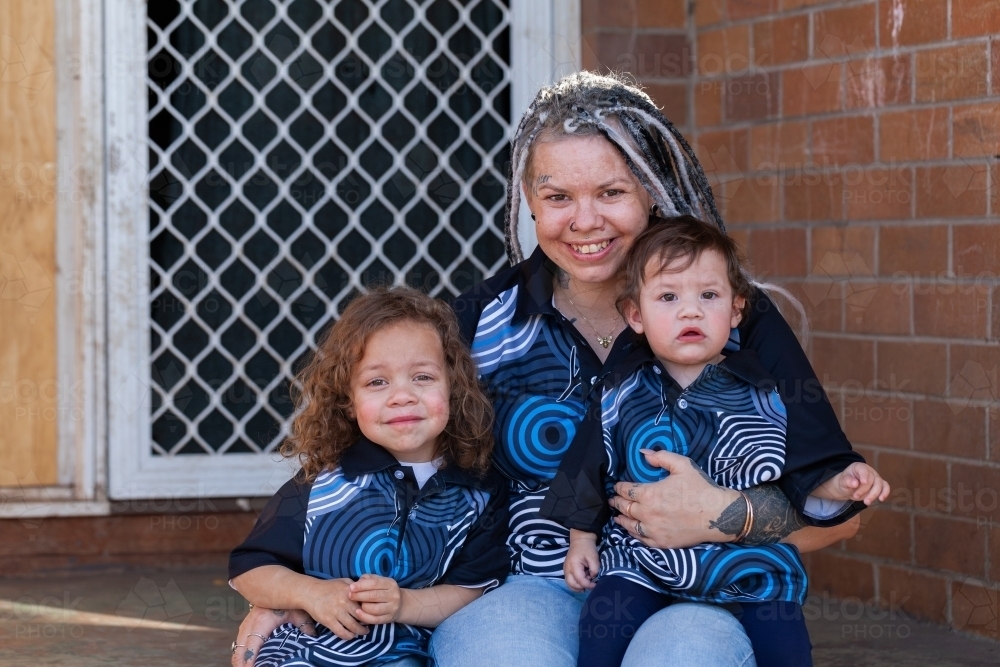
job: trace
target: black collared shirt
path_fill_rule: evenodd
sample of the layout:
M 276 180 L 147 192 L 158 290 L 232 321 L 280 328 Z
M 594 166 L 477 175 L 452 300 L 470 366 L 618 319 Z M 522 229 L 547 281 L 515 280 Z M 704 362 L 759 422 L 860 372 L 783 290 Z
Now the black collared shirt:
M 495 407 L 496 465 L 511 481 L 511 546 L 513 571 L 561 578 L 569 530 L 539 515 L 540 503 L 595 397 L 599 409 L 601 385 L 631 351 L 637 341 L 630 329 L 617 336 L 607 361 L 602 364 L 587 340 L 551 305 L 556 266 L 537 248 L 530 258 L 497 274 L 456 299 L 453 307 Z M 829 526 L 844 519 L 823 520 L 804 513 L 807 497 L 820 484 L 863 457 L 852 450 L 821 385 L 793 332 L 766 293 L 757 293 L 749 316 L 731 336 L 735 348 L 754 349 L 762 367 L 776 380 L 778 392 L 788 412 L 787 449 L 800 463 L 796 472 L 782 476 L 777 483 L 807 523 Z
M 452 584 L 473 587 L 498 585 L 508 573 L 508 560 L 504 545 L 507 529 L 508 506 L 507 489 L 503 479 L 493 471 L 481 478 L 452 464 L 439 469 L 420 489 L 410 467 L 402 465 L 385 449 L 364 437 L 346 451 L 339 466 L 318 476 L 311 484 L 294 478 L 285 484 L 266 505 L 249 537 L 229 556 L 230 579 L 262 565 L 277 564 L 318 578 L 357 578 L 366 573 L 393 577 L 402 588 L 420 588 L 436 584 Z

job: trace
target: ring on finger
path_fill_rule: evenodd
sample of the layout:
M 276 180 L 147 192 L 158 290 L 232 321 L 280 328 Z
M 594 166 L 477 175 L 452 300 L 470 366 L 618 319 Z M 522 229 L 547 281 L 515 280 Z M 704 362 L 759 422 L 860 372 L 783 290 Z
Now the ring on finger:
M 635 501 L 629 500 L 627 505 L 623 512 L 625 515 L 631 519 L 635 519 L 634 518 L 631 513 L 632 506 L 635 504 Z
M 255 636 L 261 638 L 262 640 L 267 641 L 267 637 L 261 634 L 252 632 L 247 634 L 247 639 L 251 636 Z
M 231 654 L 235 654 L 236 649 L 239 647 L 244 647 L 245 649 L 246 644 L 238 644 L 234 641 L 231 646 Z
M 639 535 L 645 539 L 646 535 L 643 529 L 641 522 L 637 520 L 636 525 L 636 531 Z

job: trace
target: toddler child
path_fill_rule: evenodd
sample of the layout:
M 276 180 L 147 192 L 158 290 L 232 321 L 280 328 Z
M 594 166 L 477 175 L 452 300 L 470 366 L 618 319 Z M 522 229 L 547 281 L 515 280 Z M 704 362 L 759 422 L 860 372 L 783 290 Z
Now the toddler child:
M 492 446 L 492 407 L 479 386 L 475 368 L 449 306 L 410 288 L 381 289 L 355 299 L 320 343 L 315 356 L 299 375 L 300 389 L 290 436 L 282 446 L 282 455 L 298 458 L 302 469 L 269 501 L 246 541 L 231 553 L 229 568 L 233 586 L 252 603 L 275 609 L 297 608 L 307 611 L 316 622 L 316 637 L 286 623 L 265 640 L 254 666 L 424 664 L 431 628 L 506 578 L 510 564 L 505 543 L 509 509 L 505 483 L 488 468 Z
M 683 549 L 655 549 L 645 545 L 608 517 L 606 502 L 616 482 L 654 483 L 668 474 L 644 460 L 649 451 L 664 450 L 689 457 L 719 486 L 740 490 L 775 481 L 786 471 L 785 450 L 786 412 L 773 380 L 761 366 L 752 350 L 737 350 L 729 334 L 748 313 L 752 289 L 737 244 L 717 227 L 687 215 L 652 223 L 637 238 L 622 265 L 624 288 L 618 305 L 629 326 L 645 338 L 606 380 L 600 410 L 592 410 L 566 457 L 542 511 L 571 529 L 571 544 L 563 567 L 568 586 L 576 590 L 592 589 L 581 617 L 579 667 L 619 666 L 634 632 L 646 618 L 676 600 L 739 604 L 738 613 L 754 649 L 758 667 L 811 665 L 810 646 L 801 610 L 808 581 L 797 551 L 792 545 L 740 546 L 754 520 L 749 503 L 734 543 L 705 544 Z M 865 463 L 857 461 L 834 474 L 812 491 L 808 504 L 825 517 L 850 518 L 860 506 L 888 496 L 889 486 Z M 622 510 L 641 537 L 643 528 L 629 513 L 631 503 Z M 604 532 L 598 553 L 598 532 Z

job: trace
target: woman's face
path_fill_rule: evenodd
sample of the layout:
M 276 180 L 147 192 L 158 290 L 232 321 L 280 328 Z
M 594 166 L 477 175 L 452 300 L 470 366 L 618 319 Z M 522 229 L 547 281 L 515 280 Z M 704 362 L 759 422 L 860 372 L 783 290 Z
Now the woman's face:
M 536 218 L 536 232 L 539 244 L 547 256 L 573 279 L 586 283 L 602 283 L 612 280 L 626 252 L 635 238 L 647 225 L 652 199 L 632 173 L 615 147 L 602 136 L 566 137 L 536 143 L 533 149 L 531 182 L 523 186 L 527 203 Z

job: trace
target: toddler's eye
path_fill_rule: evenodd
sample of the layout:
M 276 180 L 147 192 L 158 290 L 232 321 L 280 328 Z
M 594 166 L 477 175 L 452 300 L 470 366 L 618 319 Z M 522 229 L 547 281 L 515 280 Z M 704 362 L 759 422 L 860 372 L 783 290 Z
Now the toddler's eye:
M 415 377 L 415 381 L 422 382 L 430 382 L 434 380 L 434 377 L 428 374 L 420 374 Z
M 375 378 L 367 382 L 366 386 L 378 387 L 387 385 L 387 382 L 383 379 L 379 378 Z
M 718 294 L 713 291 L 707 291 L 702 294 L 702 298 L 706 299 L 707 300 L 711 300 L 717 298 Z
M 675 294 L 671 293 L 667 293 L 663 295 L 659 298 L 663 301 L 673 301 L 677 298 Z

